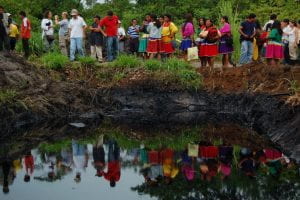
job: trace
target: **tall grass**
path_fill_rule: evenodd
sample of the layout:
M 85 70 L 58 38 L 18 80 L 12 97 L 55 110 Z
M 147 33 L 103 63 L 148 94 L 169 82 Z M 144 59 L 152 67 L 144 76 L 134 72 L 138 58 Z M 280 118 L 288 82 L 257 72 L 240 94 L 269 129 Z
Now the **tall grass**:
M 235 6 L 232 0 L 220 0 L 218 4 L 218 8 L 220 12 L 219 11 L 220 15 L 219 18 L 221 18 L 223 16 L 228 16 L 231 27 L 231 29 L 233 36 L 233 41 L 234 51 L 232 55 L 232 59 L 237 63 L 239 62 L 240 52 L 241 47 L 240 40 L 240 35 L 238 31 L 240 26 L 241 21 L 239 18 L 239 14 L 238 10 L 239 6 L 239 0 L 237 1 Z
M 30 40 L 29 41 L 29 46 L 31 54 L 38 56 L 41 56 L 43 53 L 44 49 L 42 37 L 40 32 L 31 32 L 32 36 Z M 17 44 L 16 49 L 19 52 L 23 52 L 22 43 L 20 40 Z
M 42 62 L 44 66 L 45 67 L 49 69 L 55 69 L 53 70 L 64 68 L 69 62 L 69 61 L 68 57 L 56 52 L 52 52 L 54 53 L 49 53 L 42 56 L 41 59 Z

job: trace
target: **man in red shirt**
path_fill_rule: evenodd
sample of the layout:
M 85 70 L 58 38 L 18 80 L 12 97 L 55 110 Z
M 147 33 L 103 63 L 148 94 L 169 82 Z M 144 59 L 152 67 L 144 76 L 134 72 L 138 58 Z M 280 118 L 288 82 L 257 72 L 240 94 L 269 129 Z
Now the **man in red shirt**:
M 118 40 L 117 36 L 118 28 L 118 17 L 115 15 L 114 15 L 112 11 L 108 11 L 107 16 L 101 20 L 99 26 L 100 24 L 101 29 L 100 30 L 106 38 L 107 40 L 107 60 L 110 62 L 116 59 L 118 51 Z M 104 29 L 104 30 L 102 29 L 103 27 Z
M 31 36 L 31 24 L 29 20 L 27 19 L 26 14 L 24 11 L 22 11 L 19 13 L 22 20 L 21 31 L 21 36 L 23 48 L 25 58 L 27 59 L 28 58 L 30 54 L 29 45 L 29 40 Z

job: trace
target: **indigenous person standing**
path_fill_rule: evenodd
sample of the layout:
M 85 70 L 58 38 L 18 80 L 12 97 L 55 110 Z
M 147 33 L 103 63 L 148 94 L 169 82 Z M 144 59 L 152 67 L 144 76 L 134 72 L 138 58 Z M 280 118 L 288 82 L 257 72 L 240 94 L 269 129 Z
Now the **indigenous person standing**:
M 297 58 L 297 49 L 298 33 L 297 25 L 295 21 L 292 21 L 289 23 L 290 31 L 286 33 L 288 34 L 289 48 L 290 64 L 292 65 L 296 64 Z
M 224 67 L 228 67 L 229 63 L 229 56 L 233 51 L 233 42 L 231 30 L 231 25 L 230 27 L 229 21 L 227 16 L 223 16 L 221 19 L 221 24 L 223 25 L 220 29 L 221 36 L 219 48 L 219 53 L 223 55 L 222 58 L 222 63 Z
M 95 16 L 94 19 L 94 21 L 91 27 L 90 26 L 90 31 L 91 31 L 89 39 L 90 39 L 91 51 L 91 55 L 93 58 L 98 59 L 99 62 L 103 62 L 102 50 L 103 42 L 103 35 L 101 31 L 100 30 L 100 24 L 99 26 L 100 20 L 100 16 Z
M 13 53 L 14 52 L 18 38 L 20 33 L 19 32 L 17 25 L 13 22 L 11 18 L 9 18 L 9 35 L 10 45 L 10 49 Z
M 289 25 L 290 22 L 289 19 L 284 19 L 281 23 L 281 27 L 283 31 L 283 35 L 282 39 L 284 46 L 284 59 L 283 64 L 289 64 L 287 65 L 291 64 L 289 49 L 289 35 L 291 31 L 291 27 Z
M 119 53 L 125 53 L 125 48 L 126 34 L 125 30 L 122 26 L 122 24 L 120 20 L 118 22 L 118 49 Z
M 268 40 L 266 48 L 266 54 L 265 56 L 269 65 L 276 66 L 279 64 L 280 59 L 284 58 L 283 51 L 282 36 L 283 32 L 281 28 L 281 25 L 279 21 L 275 20 L 272 25 L 271 31 L 268 37 Z
M 175 43 L 174 45 L 175 40 L 175 36 L 178 31 L 178 29 L 174 23 L 172 21 L 171 15 L 167 14 L 165 15 L 164 16 L 164 21 L 162 31 L 162 36 L 163 48 L 166 56 L 168 57 L 172 55 L 175 51 Z
M 218 47 L 217 43 L 221 35 L 220 31 L 215 27 L 211 19 L 207 19 L 205 25 L 206 23 L 206 28 L 201 32 L 200 37 L 204 39 L 203 43 L 201 43 L 200 51 L 200 55 L 204 60 L 205 67 L 206 65 L 206 61 L 210 67 L 213 67 L 214 65 L 214 58 L 218 53 Z
M 200 37 L 201 32 L 206 28 L 205 23 L 206 19 L 201 17 L 201 18 L 198 19 L 198 24 L 199 22 L 198 26 L 196 34 L 197 34 L 198 38 L 197 37 L 196 42 L 198 46 L 198 52 L 201 63 L 201 66 L 204 66 L 202 67 L 206 66 L 207 62 L 206 63 L 206 58 L 202 57 L 201 58 L 200 51 L 201 44 L 204 40 L 204 39 Z
M 145 58 L 148 56 L 145 54 L 147 51 L 147 49 L 149 37 L 149 31 L 148 33 L 147 28 L 151 21 L 151 17 L 150 14 L 147 14 L 145 17 L 145 21 L 144 19 L 143 24 L 140 29 L 140 32 L 143 33 L 139 42 L 139 47 L 138 52 L 144 55 L 142 56 Z
M 84 56 L 83 45 L 83 38 L 85 33 L 84 32 L 87 26 L 83 18 L 77 15 L 79 14 L 77 10 L 75 9 L 73 9 L 71 13 L 72 18 L 70 21 L 69 26 L 70 44 L 70 60 L 73 61 L 75 60 L 75 54 L 76 50 L 78 52 L 80 56 Z
M 23 49 L 24 53 L 24 57 L 27 59 L 30 55 L 29 41 L 31 37 L 31 24 L 27 17 L 26 18 L 26 13 L 23 11 L 22 10 L 19 14 L 21 18 L 22 22 L 21 29 L 21 36 Z
M 185 16 L 186 20 L 182 27 L 181 34 L 182 32 L 182 38 L 183 38 L 180 46 L 180 50 L 182 50 L 185 54 L 186 56 L 187 52 L 187 49 L 192 47 L 193 46 L 194 38 L 195 29 L 193 23 L 193 17 L 190 13 Z
M 107 16 L 100 21 L 101 31 L 105 37 L 107 37 L 106 42 L 107 40 L 107 49 L 108 59 L 106 59 L 110 62 L 116 59 L 117 58 L 118 50 L 118 36 L 117 38 L 118 32 L 118 23 L 119 19 L 118 18 L 112 11 L 108 11 Z M 102 27 L 106 28 L 105 29 L 103 32 Z
M 62 19 L 63 20 L 59 21 L 59 18 L 56 14 L 55 19 L 55 23 L 57 26 L 58 24 L 60 28 L 59 31 L 59 46 L 62 54 L 66 56 L 68 56 L 68 45 L 69 41 L 68 28 L 69 25 L 68 14 L 67 12 L 63 12 L 62 15 Z
M 44 15 L 44 19 L 43 19 L 41 24 L 42 32 L 42 36 L 45 49 L 46 53 L 47 52 L 53 49 L 55 37 L 54 39 L 54 25 L 52 19 L 52 12 L 50 11 L 46 11 Z
M 151 21 L 148 26 L 147 29 L 147 30 L 149 33 L 149 40 L 147 49 L 147 53 L 150 55 L 150 59 L 154 58 L 156 55 L 158 59 L 161 59 L 161 53 L 163 53 L 164 52 L 161 38 L 162 36 L 162 25 L 156 15 L 151 15 Z
M 0 51 L 6 50 L 7 55 L 9 55 L 10 50 L 9 41 L 8 32 L 9 34 L 9 28 L 8 17 L 9 19 L 8 13 L 5 13 L 4 9 L 1 5 L 0 7 Z
M 137 25 L 137 21 L 136 19 L 132 19 L 131 24 L 131 25 L 128 29 L 127 33 L 129 38 L 129 46 L 131 54 L 137 54 L 139 46 L 139 35 L 140 27 L 141 26 Z
M 252 62 L 253 52 L 253 43 L 254 37 L 256 34 L 255 26 L 256 27 L 255 21 L 256 17 L 256 15 L 255 14 L 251 14 L 247 17 L 246 21 L 242 22 L 240 27 L 239 32 L 241 34 L 240 38 L 241 46 L 241 51 L 240 64 L 248 64 Z

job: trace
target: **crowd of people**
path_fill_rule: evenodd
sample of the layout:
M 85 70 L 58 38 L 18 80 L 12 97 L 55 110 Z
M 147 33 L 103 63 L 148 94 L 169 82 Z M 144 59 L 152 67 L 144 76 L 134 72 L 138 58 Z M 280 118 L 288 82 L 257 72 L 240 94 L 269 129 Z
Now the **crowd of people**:
M 166 14 L 160 17 L 154 14 L 147 14 L 141 25 L 137 19 L 132 19 L 131 24 L 126 32 L 118 16 L 109 10 L 106 17 L 102 18 L 98 15 L 94 16 L 93 23 L 89 26 L 77 10 L 73 9 L 70 14 L 70 20 L 67 12 L 63 12 L 60 17 L 55 14 L 53 22 L 53 15 L 51 11 L 45 12 L 44 17 L 41 23 L 42 36 L 45 51 L 47 52 L 52 50 L 56 40 L 55 27 L 59 28 L 58 34 L 59 46 L 62 54 L 69 56 L 70 60 L 74 61 L 76 57 L 76 52 L 80 56 L 86 56 L 85 44 L 87 40 L 90 47 L 90 56 L 101 62 L 106 61 L 110 62 L 116 59 L 120 53 L 128 53 L 137 55 L 147 59 L 157 58 L 158 59 L 171 57 L 178 48 L 186 58 L 189 49 L 193 47 L 198 47 L 198 56 L 201 62 L 201 66 L 214 66 L 214 58 L 218 55 L 222 55 L 222 65 L 225 67 L 236 64 L 232 62 L 231 56 L 234 50 L 234 43 L 231 25 L 227 16 L 223 16 L 220 20 L 220 27 L 218 28 L 213 20 L 209 18 L 199 18 L 195 24 L 194 19 L 192 14 L 186 14 L 184 22 L 179 29 L 172 20 L 172 15 Z M 291 65 L 295 65 L 299 61 L 300 21 L 295 21 L 287 19 L 279 21 L 276 14 L 272 14 L 269 21 L 262 27 L 257 19 L 255 14 L 250 14 L 241 24 L 239 29 L 241 48 L 240 60 L 238 65 L 248 64 L 256 60 L 261 61 L 263 57 L 270 65 L 277 65 L 281 63 Z M 17 25 L 10 14 L 4 11 L 4 8 L 0 6 L 0 50 L 4 48 L 10 52 L 15 50 L 16 43 L 19 34 L 22 40 L 25 57 L 30 56 L 29 47 L 29 41 L 32 29 L 30 21 L 23 11 L 19 13 L 22 20 L 20 27 L 20 33 Z M 177 33 L 182 35 L 176 38 Z
M 234 168 L 239 170 L 243 176 L 254 178 L 257 176 L 259 169 L 265 169 L 260 171 L 270 176 L 277 177 L 286 169 L 295 169 L 296 163 L 292 160 L 288 159 L 283 153 L 275 149 L 268 148 L 257 151 L 253 151 L 248 148 L 241 148 L 238 155 L 234 155 L 234 147 L 226 143 L 216 146 L 209 142 L 203 141 L 186 145 L 185 149 L 181 151 L 177 151 L 167 147 L 155 149 L 142 145 L 138 148 L 128 149 L 122 149 L 114 139 L 105 139 L 103 135 L 100 135 L 93 145 L 87 145 L 73 139 L 72 144 L 63 148 L 57 152 L 47 152 L 41 153 L 40 149 L 35 149 L 28 152 L 20 158 L 14 159 L 9 158 L 1 160 L 0 165 L 0 184 L 3 185 L 3 192 L 8 194 L 10 185 L 21 170 L 24 170 L 24 182 L 27 183 L 33 179 L 41 181 L 53 182 L 60 179 L 68 174 L 71 175 L 76 183 L 81 183 L 82 175 L 85 173 L 89 163 L 91 163 L 95 172 L 95 176 L 103 179 L 109 182 L 110 187 L 115 187 L 121 178 L 122 167 L 127 166 L 140 166 L 140 173 L 144 178 L 145 184 L 152 186 L 159 184 L 171 184 L 180 173 L 188 183 L 194 180 L 209 181 L 219 178 L 223 180 L 230 178 Z

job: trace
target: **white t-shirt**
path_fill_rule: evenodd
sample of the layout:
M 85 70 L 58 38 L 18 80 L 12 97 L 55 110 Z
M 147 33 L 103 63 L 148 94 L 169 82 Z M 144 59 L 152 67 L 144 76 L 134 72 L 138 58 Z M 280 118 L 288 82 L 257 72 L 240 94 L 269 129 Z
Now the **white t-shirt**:
M 43 19 L 41 25 L 41 26 L 43 33 L 42 31 L 42 36 L 47 35 L 54 35 L 53 21 L 48 19 Z
M 86 23 L 82 17 L 78 16 L 76 19 L 72 18 L 69 23 L 69 29 L 71 29 L 70 39 L 71 38 L 83 38 L 83 27 L 86 26 Z
M 286 44 L 289 40 L 289 35 L 292 30 L 290 26 L 289 25 L 283 28 L 283 34 L 282 38 L 283 42 L 286 42 Z
M 118 38 L 120 38 L 122 36 L 126 36 L 126 33 L 124 28 L 123 27 L 119 27 L 121 28 L 118 28 Z
M 293 28 L 291 28 L 289 33 L 288 31 L 288 39 L 289 43 L 294 43 L 296 39 L 296 28 L 295 27 Z

